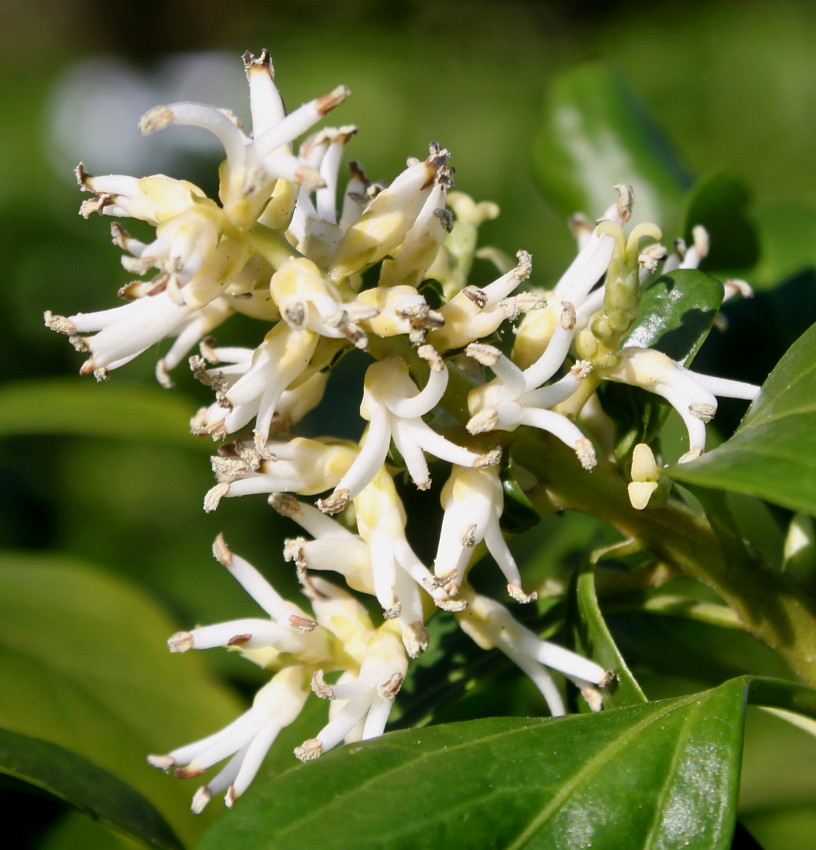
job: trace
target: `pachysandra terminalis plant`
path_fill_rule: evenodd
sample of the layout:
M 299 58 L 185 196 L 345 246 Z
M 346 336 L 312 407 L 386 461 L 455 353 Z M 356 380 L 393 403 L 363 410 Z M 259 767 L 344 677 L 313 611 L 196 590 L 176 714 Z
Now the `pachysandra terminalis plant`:
M 190 778 L 221 764 L 193 796 L 196 813 L 217 793 L 231 806 L 251 783 L 280 730 L 294 721 L 310 698 L 328 701 L 327 721 L 294 751 L 305 762 L 342 743 L 381 736 L 411 663 L 429 647 L 429 617 L 452 617 L 480 648 L 500 650 L 533 681 L 553 715 L 565 714 L 565 679 L 596 712 L 615 686 L 616 671 L 544 639 L 512 613 L 537 598 L 516 563 L 502 528 L 509 463 L 529 494 L 551 487 L 562 502 L 601 515 L 608 470 L 626 481 L 631 505 L 648 524 L 649 511 L 667 503 L 669 486 L 650 447 L 641 442 L 622 460 L 614 452 L 614 427 L 599 393 L 608 383 L 629 385 L 659 396 L 678 412 L 688 434 L 684 462 L 698 458 L 706 449 L 706 424 L 715 416 L 719 397 L 753 400 L 759 387 L 693 371 L 660 351 L 629 342 L 645 284 L 671 269 L 695 269 L 708 252 L 707 233 L 699 226 L 689 247 L 678 239 L 668 251 L 656 223 L 627 227 L 636 197 L 629 186 L 610 187 L 610 203 L 597 222 L 575 216 L 576 257 L 557 282 L 536 280 L 531 254 L 519 249 L 515 263 L 496 250 L 481 250 L 497 266 L 493 282 L 481 287 L 468 282 L 480 224 L 498 214 L 495 207 L 454 191 L 449 151 L 436 144 L 387 183 L 371 182 L 357 162 L 341 165 L 356 126 L 316 127 L 350 95 L 342 85 L 286 114 L 267 52 L 244 56 L 253 127 L 250 133 L 226 110 L 187 101 L 153 108 L 139 122 L 144 135 L 187 124 L 215 134 L 225 150 L 216 200 L 189 182 L 166 176 L 91 175 L 81 164 L 76 171 L 81 189 L 91 194 L 79 211 L 113 217 L 112 233 L 126 271 L 139 278 L 118 290 L 124 304 L 99 312 L 44 316 L 48 328 L 64 334 L 85 358 L 80 371 L 101 380 L 165 339 L 170 343 L 155 372 L 165 387 L 184 359 L 213 394 L 212 403 L 192 416 L 192 433 L 219 443 L 212 465 L 216 481 L 204 500 L 205 511 L 215 511 L 222 499 L 262 495 L 294 528 L 282 555 L 296 569 L 306 601 L 283 599 L 264 576 L 218 537 L 212 552 L 259 606 L 257 616 L 179 631 L 168 640 L 171 653 L 227 646 L 272 674 L 245 713 L 208 737 L 147 758 L 151 765 Z M 365 429 L 359 443 L 295 435 L 301 418 L 320 405 L 339 357 L 355 348 L 370 355 L 359 410 Z M 423 563 L 409 540 L 403 487 L 430 488 L 429 457 L 447 478 L 440 495 L 443 518 L 434 562 Z M 486 550 L 496 562 L 507 590 L 505 599 L 489 598 L 471 587 L 468 571 Z M 258 320 L 258 334 L 244 347 L 220 347 L 211 335 L 236 312 Z M 131 216 L 156 228 L 152 242 L 135 239 L 118 221 Z

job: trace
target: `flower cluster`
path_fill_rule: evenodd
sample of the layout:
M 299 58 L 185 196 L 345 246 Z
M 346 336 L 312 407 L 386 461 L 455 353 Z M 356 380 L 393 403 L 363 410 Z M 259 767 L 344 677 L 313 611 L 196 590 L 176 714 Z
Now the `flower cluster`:
M 229 111 L 191 102 L 153 108 L 140 121 L 143 134 L 184 123 L 215 133 L 225 149 L 217 201 L 188 182 L 165 177 L 92 176 L 79 165 L 78 184 L 91 195 L 79 212 L 140 219 L 155 228 L 154 241 L 141 243 L 116 222 L 111 227 L 125 270 L 139 278 L 118 290 L 125 304 L 105 311 L 44 318 L 87 356 L 80 371 L 101 379 L 164 339 L 171 342 L 156 371 L 162 385 L 187 356 L 193 372 L 215 397 L 191 419 L 192 433 L 222 442 L 212 462 L 217 482 L 205 497 L 204 510 L 215 511 L 223 498 L 266 494 L 270 505 L 304 533 L 285 542 L 284 559 L 294 563 L 311 611 L 283 599 L 258 572 L 217 538 L 214 553 L 267 615 L 181 631 L 168 641 L 173 653 L 225 645 L 274 674 L 247 712 L 218 733 L 148 761 L 181 777 L 196 776 L 222 760 L 227 763 L 194 797 L 195 812 L 221 791 L 230 806 L 250 784 L 280 729 L 294 721 L 311 693 L 330 702 L 329 723 L 294 751 L 305 762 L 340 742 L 381 735 L 410 663 L 429 646 L 428 620 L 438 609 L 454 616 L 479 647 L 500 649 L 534 681 L 554 715 L 565 712 L 561 688 L 550 669 L 573 681 L 596 711 L 614 674 L 520 625 L 507 607 L 471 588 L 468 571 L 485 549 L 502 572 L 511 601 L 531 604 L 538 591 L 526 587 L 502 529 L 505 493 L 502 464 L 518 428 L 544 430 L 575 452 L 575 475 L 589 476 L 607 449 L 593 434 L 604 415 L 596 392 L 603 381 L 621 382 L 658 394 L 677 410 L 688 429 L 688 460 L 705 449 L 705 424 L 716 414 L 716 395 L 752 399 L 758 388 L 691 372 L 659 351 L 627 345 L 644 280 L 661 269 L 694 268 L 707 253 L 707 235 L 697 227 L 692 248 L 679 242 L 670 256 L 655 224 L 641 224 L 627 233 L 633 190 L 619 185 L 617 199 L 595 224 L 576 216 L 577 257 L 553 288 L 529 289 L 533 259 L 519 250 L 515 267 L 496 251 L 497 279 L 482 287 L 468 283 L 479 225 L 498 210 L 453 191 L 449 152 L 435 143 L 388 184 L 370 182 L 359 164 L 352 161 L 344 187 L 340 177 L 344 150 L 357 131 L 354 126 L 325 127 L 296 142 L 349 96 L 342 86 L 286 114 L 276 86 L 268 52 L 245 56 L 253 129 L 248 135 Z M 293 435 L 298 422 L 320 403 L 338 355 L 355 347 L 371 355 L 359 408 L 365 429 L 359 444 Z M 432 486 L 428 457 L 450 472 L 441 492 L 442 522 L 435 561 L 427 566 L 410 545 L 400 471 L 421 491 Z M 218 347 L 210 335 L 235 312 L 257 319 L 261 327 L 253 347 Z M 643 510 L 660 485 L 659 467 L 640 450 L 633 468 L 633 504 Z M 354 593 L 373 596 L 382 613 L 373 619 L 351 592 L 316 575 L 334 572 Z M 503 350 L 495 331 L 512 324 L 516 335 L 512 353 Z

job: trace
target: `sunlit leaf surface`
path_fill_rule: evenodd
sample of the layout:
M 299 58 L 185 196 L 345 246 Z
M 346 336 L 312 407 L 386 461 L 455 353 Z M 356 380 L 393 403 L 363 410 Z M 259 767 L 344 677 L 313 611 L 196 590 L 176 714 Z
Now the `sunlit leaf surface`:
M 816 325 L 795 343 L 771 374 L 733 437 L 721 446 L 691 463 L 669 467 L 665 473 L 677 480 L 706 487 L 731 490 L 761 497 L 782 506 L 812 514 L 816 513 Z

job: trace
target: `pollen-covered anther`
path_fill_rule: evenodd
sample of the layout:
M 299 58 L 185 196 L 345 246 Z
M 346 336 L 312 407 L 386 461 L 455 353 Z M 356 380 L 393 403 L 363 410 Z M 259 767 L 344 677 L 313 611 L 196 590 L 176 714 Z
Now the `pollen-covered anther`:
M 717 406 L 705 403 L 693 403 L 689 405 L 689 411 L 691 415 L 705 423 L 710 422 L 714 417 L 717 411 Z
M 692 461 L 700 457 L 703 453 L 703 449 L 698 446 L 695 446 L 685 453 L 678 459 L 677 463 L 687 463 Z
M 280 493 L 274 493 L 268 497 L 268 504 L 276 511 L 283 516 L 292 517 L 296 516 L 300 510 L 300 502 L 296 497 L 290 494 Z
M 502 450 L 500 446 L 497 447 L 480 456 L 474 463 L 473 466 L 476 469 L 483 469 L 497 465 L 500 463 L 502 455 Z
M 591 441 L 586 438 L 582 438 L 576 441 L 574 449 L 576 455 L 581 465 L 585 470 L 590 471 L 597 465 L 597 459 L 594 447 Z
M 755 295 L 752 287 L 746 281 L 739 279 L 728 279 L 723 283 L 724 289 L 724 301 L 738 294 L 745 298 L 751 298 Z
M 211 470 L 218 476 L 221 481 L 230 481 L 235 480 L 243 476 L 248 472 L 250 467 L 243 459 L 235 457 L 231 457 L 211 456 Z
M 490 367 L 494 366 L 502 358 L 502 353 L 497 347 L 483 343 L 470 343 L 465 350 L 466 355 L 474 359 L 482 365 Z
M 166 771 L 168 771 L 175 767 L 176 763 L 175 759 L 168 755 L 154 755 L 152 754 L 147 756 L 147 762 L 153 767 Z
M 231 484 L 227 481 L 223 481 L 218 483 L 208 490 L 203 501 L 203 508 L 206 513 L 211 513 L 217 509 L 221 500 L 230 492 Z
M 655 243 L 646 247 L 638 256 L 638 264 L 646 274 L 650 274 L 656 271 L 659 262 L 663 260 L 667 257 L 668 251 L 665 246 L 659 243 Z
M 139 130 L 142 135 L 148 135 L 164 129 L 174 122 L 174 114 L 172 110 L 163 104 L 152 108 L 143 114 L 139 120 L 138 125 Z
M 437 607 L 449 613 L 457 613 L 465 610 L 468 606 L 467 600 L 441 599 L 435 599 L 434 601 Z
M 576 377 L 582 379 L 588 376 L 592 371 L 594 367 L 593 361 L 585 360 L 579 360 L 575 362 L 569 372 Z
M 210 790 L 207 786 L 201 786 L 195 793 L 192 798 L 191 809 L 194 814 L 200 814 L 208 804 L 212 798 L 212 794 Z
M 316 504 L 319 509 L 325 513 L 330 514 L 334 514 L 343 510 L 348 504 L 350 500 L 350 495 L 348 489 L 340 489 L 334 491 L 331 495 L 323 499 L 319 500 Z
M 592 712 L 596 713 L 601 711 L 603 707 L 603 699 L 601 694 L 597 688 L 589 686 L 582 688 L 580 692 Z
M 241 634 L 235 635 L 228 639 L 225 645 L 229 647 L 234 646 L 241 646 L 246 644 L 252 640 L 253 635 L 248 633 Z
M 466 425 L 466 430 L 474 436 L 479 434 L 488 432 L 496 429 L 499 423 L 499 418 L 498 411 L 494 408 L 486 408 L 476 414 L 470 419 Z
M 174 634 L 168 639 L 167 644 L 168 648 L 171 653 L 183 653 L 188 651 L 193 648 L 194 642 L 193 635 L 189 632 L 185 631 L 181 631 Z
M 234 554 L 227 544 L 223 535 L 219 533 L 214 540 L 212 547 L 212 554 L 219 564 L 225 567 L 230 567 L 234 559 Z
M 402 673 L 396 672 L 387 681 L 377 686 L 377 693 L 382 699 L 393 700 L 398 694 L 402 686 L 404 677 Z
M 406 651 L 410 658 L 417 658 L 428 648 L 430 638 L 428 630 L 421 621 L 406 625 L 403 629 L 402 638 Z
M 537 592 L 533 592 L 530 594 L 525 594 L 520 586 L 511 583 L 507 585 L 508 594 L 516 601 L 521 604 L 526 604 L 535 601 L 537 598 Z
M 417 349 L 418 356 L 427 362 L 433 372 L 439 373 L 445 369 L 444 360 L 432 345 L 424 344 Z
M 230 785 L 227 790 L 224 798 L 225 806 L 231 809 L 241 794 L 238 791 L 234 785 Z
M 341 85 L 336 87 L 330 92 L 317 99 L 315 103 L 315 109 L 319 114 L 324 115 L 338 106 L 351 94 L 351 90 L 345 85 Z
M 308 564 L 305 555 L 305 546 L 307 542 L 306 538 L 302 537 L 289 538 L 284 541 L 283 556 L 285 562 L 294 562 L 297 566 L 305 568 Z
M 335 697 L 334 689 L 325 681 L 323 669 L 318 669 L 313 675 L 311 681 L 311 689 L 318 698 L 326 700 L 333 700 Z
M 70 343 L 76 352 L 81 353 L 86 353 L 90 350 L 90 346 L 88 342 L 87 338 L 74 334 L 70 334 L 68 338 L 69 343 Z
M 616 184 L 612 187 L 618 191 L 619 195 L 616 206 L 618 213 L 623 222 L 627 222 L 631 216 L 631 212 L 634 204 L 634 190 L 632 186 L 628 186 L 624 184 Z
M 521 292 L 498 303 L 502 310 L 506 313 L 509 320 L 513 321 L 520 315 L 546 308 L 548 302 L 545 296 L 538 293 L 528 292 Z
M 313 738 L 305 741 L 294 750 L 294 755 L 302 762 L 307 762 L 319 758 L 323 752 L 323 744 L 319 739 Z
M 576 313 L 574 305 L 571 302 L 565 301 L 562 304 L 562 310 L 560 318 L 560 325 L 565 330 L 571 330 L 575 327 L 576 317 Z
M 45 311 L 44 316 L 44 322 L 46 327 L 55 332 L 68 335 L 76 334 L 76 327 L 67 317 L 53 314 L 51 311 Z

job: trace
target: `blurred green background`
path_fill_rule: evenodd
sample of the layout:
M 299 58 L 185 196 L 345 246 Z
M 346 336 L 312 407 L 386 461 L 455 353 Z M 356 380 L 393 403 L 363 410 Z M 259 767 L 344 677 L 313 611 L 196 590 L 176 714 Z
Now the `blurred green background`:
M 269 47 L 283 95 L 290 108 L 345 82 L 354 93 L 332 119 L 361 127 L 349 150 L 373 179 L 388 180 L 435 139 L 452 151 L 458 189 L 499 204 L 503 215 L 483 228 L 483 239 L 511 254 L 522 247 L 533 253 L 536 285 L 551 286 L 575 252 L 565 221 L 579 199 L 614 198 L 610 187 L 632 163 L 613 156 L 589 157 L 581 186 L 572 196 L 552 174 L 544 194 L 533 173 L 533 146 L 542 157 L 542 139 L 564 115 L 585 63 L 602 63 L 638 98 L 675 150 L 681 183 L 727 170 L 746 188 L 744 208 L 725 210 L 724 231 L 746 227 L 757 243 L 714 269 L 742 275 L 758 288 L 757 300 L 734 305 L 729 351 L 714 339 L 699 363 L 734 377 L 761 379 L 789 343 L 816 317 L 816 171 L 812 159 L 816 130 L 816 4 L 809 0 L 756 4 L 724 0 L 646 6 L 633 2 L 321 2 L 313 0 L 282 2 L 83 2 L 10 0 L 0 10 L 0 214 L 2 221 L 5 353 L 0 394 L 0 535 L 3 549 L 33 555 L 60 553 L 124 578 L 153 598 L 175 628 L 252 613 L 249 604 L 208 556 L 209 541 L 222 529 L 233 546 L 268 571 L 278 570 L 282 530 L 262 500 L 227 500 L 215 516 L 204 516 L 199 502 L 211 482 L 204 445 L 185 435 L 185 418 L 208 397 L 183 373 L 172 395 L 151 386 L 155 354 L 117 371 L 107 387 L 79 377 L 67 392 L 55 381 L 76 374 L 80 357 L 41 324 L 44 308 L 67 314 L 113 306 L 115 292 L 128 278 L 109 239 L 107 220 L 83 221 L 76 213 L 81 197 L 70 170 L 81 158 L 91 172 L 167 173 L 194 180 L 212 192 L 217 150 L 198 134 L 175 128 L 143 140 L 135 130 L 139 114 L 154 104 L 182 99 L 210 101 L 249 119 L 240 54 Z M 816 777 L 813 740 L 797 734 L 786 750 L 797 762 L 784 771 L 772 743 L 795 733 L 764 716 L 757 746 L 747 755 L 746 822 L 767 847 L 794 848 L 812 826 Z M 592 523 L 548 523 L 518 550 L 543 578 L 606 538 Z M 59 810 L 38 803 L 25 847 L 105 846 L 109 840 L 73 818 L 52 820 Z M 258 681 L 255 672 L 220 656 L 211 662 L 239 688 Z M 218 336 L 253 345 L 259 330 L 237 322 Z M 683 210 L 671 214 L 669 240 L 682 233 Z M 762 514 L 773 546 L 782 520 Z M 127 411 L 131 386 L 144 405 L 135 417 Z M 3 803 L 21 813 L 22 796 L 8 790 Z

